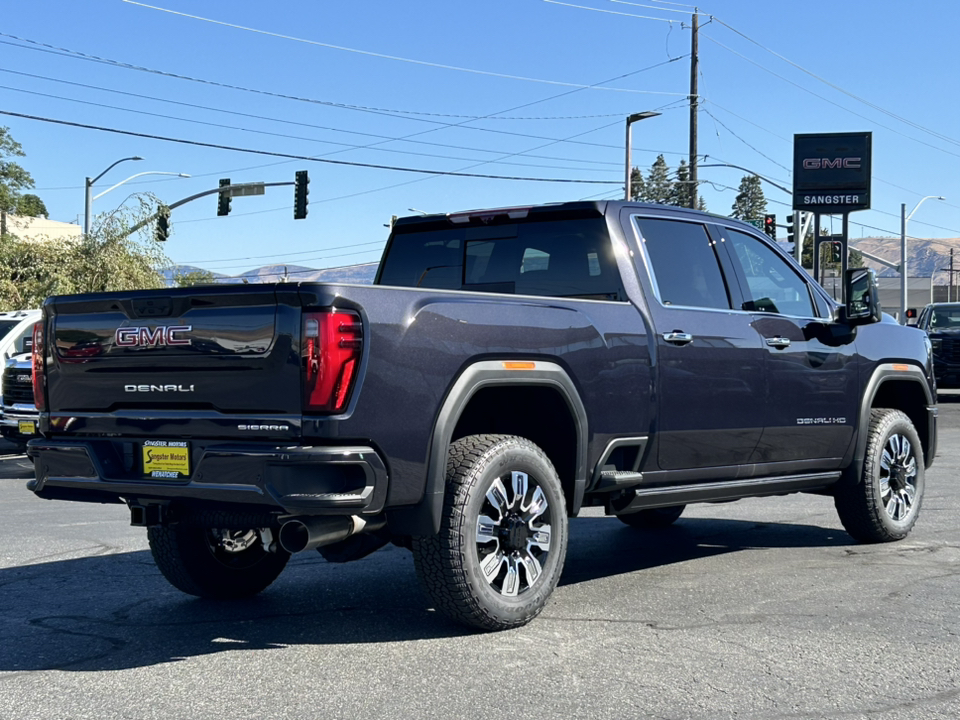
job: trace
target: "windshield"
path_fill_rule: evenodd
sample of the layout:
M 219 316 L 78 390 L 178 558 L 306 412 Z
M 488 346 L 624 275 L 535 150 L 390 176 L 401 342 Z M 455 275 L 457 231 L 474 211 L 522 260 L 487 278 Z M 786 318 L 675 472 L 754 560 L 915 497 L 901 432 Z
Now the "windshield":
M 951 329 L 960 329 L 960 305 L 950 306 L 935 307 L 930 320 L 930 327 L 942 330 Z
M 4 320 L 0 320 L 0 339 L 5 338 L 8 333 L 15 327 L 19 324 L 19 321 Z

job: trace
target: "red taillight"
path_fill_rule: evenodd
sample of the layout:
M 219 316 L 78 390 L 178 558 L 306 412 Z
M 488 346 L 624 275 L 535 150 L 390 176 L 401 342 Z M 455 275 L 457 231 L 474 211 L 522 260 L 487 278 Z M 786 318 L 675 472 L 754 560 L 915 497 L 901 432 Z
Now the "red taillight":
M 303 316 L 303 335 L 302 350 L 304 389 L 304 409 L 310 411 L 340 412 L 346 405 L 359 363 L 362 347 L 362 324 L 358 314 L 351 311 L 331 309 L 326 311 L 305 312 Z
M 33 328 L 32 357 L 32 378 L 34 401 L 35 406 L 38 411 L 43 411 L 46 409 L 45 400 L 45 377 L 43 371 L 43 366 L 45 349 L 43 323 L 42 321 L 36 323 Z

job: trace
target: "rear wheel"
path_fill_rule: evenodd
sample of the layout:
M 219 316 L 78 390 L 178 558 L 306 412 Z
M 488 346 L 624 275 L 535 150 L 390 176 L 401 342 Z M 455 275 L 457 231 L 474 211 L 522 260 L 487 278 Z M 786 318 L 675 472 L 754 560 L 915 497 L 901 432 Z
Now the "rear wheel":
M 440 532 L 435 537 L 413 539 L 415 566 L 436 607 L 458 622 L 484 630 L 502 630 L 524 625 L 540 613 L 558 582 L 563 566 L 567 543 L 567 516 L 561 484 L 554 468 L 541 449 L 525 438 L 501 435 L 477 435 L 464 438 L 450 445 L 447 468 L 447 481 Z
M 918 518 L 924 489 L 924 466 L 921 442 L 909 417 L 899 410 L 887 409 L 872 409 L 863 467 L 859 473 L 849 471 L 837 486 L 834 497 L 840 520 L 849 534 L 861 542 L 887 542 L 901 539 L 907 536 Z
M 148 540 L 156 565 L 167 580 L 175 587 L 188 594 L 211 599 L 235 599 L 255 595 L 271 584 L 279 575 L 289 560 L 290 554 L 278 547 L 274 553 L 265 550 L 261 529 L 213 529 L 182 523 L 148 527 Z
M 674 523 L 681 515 L 685 509 L 685 505 L 646 509 L 633 513 L 625 514 L 616 516 L 621 522 L 632 527 L 650 529 L 666 527 Z

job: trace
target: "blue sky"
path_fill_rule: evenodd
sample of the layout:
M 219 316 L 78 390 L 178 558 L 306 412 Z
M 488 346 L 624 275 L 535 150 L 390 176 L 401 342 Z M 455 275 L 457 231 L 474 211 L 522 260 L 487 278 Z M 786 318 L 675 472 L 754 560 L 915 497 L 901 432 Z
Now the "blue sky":
M 215 195 L 175 209 L 167 253 L 172 260 L 231 274 L 274 262 L 326 267 L 378 260 L 391 216 L 534 203 L 621 196 L 625 116 L 654 109 L 663 114 L 634 125 L 634 162 L 646 170 L 661 152 L 672 169 L 687 155 L 691 5 L 656 1 L 520 0 L 385 2 L 153 0 L 149 5 L 117 0 L 36 0 L 6 14 L 0 36 L 0 111 L 235 148 L 367 165 L 528 178 L 524 180 L 439 176 L 210 148 L 0 115 L 28 156 L 20 161 L 32 174 L 53 220 L 82 223 L 84 176 L 95 176 L 118 158 L 140 155 L 145 161 L 121 163 L 95 185 L 95 194 L 139 171 L 190 173 L 190 179 L 143 176 L 96 200 L 95 212 L 111 211 L 135 191 L 150 191 L 167 203 L 216 187 L 221 177 L 237 182 L 289 182 L 301 168 L 310 172 L 309 217 L 294 222 L 292 187 L 272 188 L 262 197 L 234 198 L 230 216 L 217 218 Z M 873 209 L 851 215 L 851 238 L 898 234 L 901 202 L 910 210 L 925 195 L 944 195 L 946 202 L 927 200 L 910 221 L 910 235 L 925 238 L 960 237 L 960 133 L 955 53 L 960 4 L 953 0 L 916 2 L 716 0 L 701 6 L 699 151 L 707 160 L 743 166 L 790 187 L 793 133 L 873 131 Z M 711 211 L 729 214 L 743 172 L 726 168 L 701 168 L 702 192 Z M 790 196 L 765 184 L 768 207 L 783 222 Z

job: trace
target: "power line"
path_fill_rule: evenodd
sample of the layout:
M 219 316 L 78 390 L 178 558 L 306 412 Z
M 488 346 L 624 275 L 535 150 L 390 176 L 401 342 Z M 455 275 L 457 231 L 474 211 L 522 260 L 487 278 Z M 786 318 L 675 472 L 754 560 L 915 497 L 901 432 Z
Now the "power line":
M 299 259 L 297 262 L 305 262 L 335 258 L 349 257 L 356 255 L 364 255 L 373 252 L 382 253 L 382 247 L 378 249 L 376 248 L 332 255 L 320 255 L 313 257 Z M 219 265 L 213 266 L 219 270 L 228 269 L 233 269 L 249 267 L 248 263 L 234 265 Z M 270 263 L 273 264 L 283 264 L 281 263 Z M 384 240 L 381 245 L 385 244 Z
M 315 248 L 311 250 L 289 253 L 274 254 L 261 256 L 254 256 L 227 258 L 219 258 L 211 259 L 182 261 L 182 264 L 222 262 L 233 262 L 243 260 L 251 260 L 266 259 L 282 257 L 289 257 L 299 255 L 305 255 L 315 253 L 321 250 Z M 363 247 L 376 244 L 383 246 L 383 241 L 373 241 L 356 245 L 352 244 L 325 248 L 321 251 L 329 251 L 345 249 L 353 247 Z
M 887 130 L 918 143 L 956 157 L 960 157 L 960 155 L 904 133 L 896 129 L 878 122 L 872 119 L 823 96 L 775 72 L 766 66 L 747 57 L 706 34 L 701 33 L 702 36 L 726 50 L 762 69 L 772 75 L 810 94 L 819 99 Z
M 0 42 L 14 47 L 52 54 L 141 72 L 233 90 L 300 102 L 383 115 L 388 117 L 397 118 L 391 112 L 290 95 L 187 76 L 125 63 L 35 41 L 6 33 L 0 32 L 0 36 L 7 37 L 31 44 L 26 46 L 4 41 Z M 460 128 L 477 132 L 487 133 L 540 140 L 551 140 L 554 138 L 496 129 L 470 126 L 463 123 L 450 123 L 417 117 L 409 117 L 408 119 L 445 128 Z M 684 55 L 619 76 L 621 78 L 647 71 L 687 57 Z M 623 149 L 620 145 L 579 141 L 571 141 L 572 144 L 601 148 Z M 662 152 L 666 154 L 677 154 L 670 151 L 660 151 L 635 148 L 637 152 Z M 564 94 L 518 106 L 520 108 L 562 96 Z M 577 91 L 597 86 L 598 85 L 576 86 Z M 474 119 L 490 119 L 492 115 L 485 115 Z M 399 140 L 408 138 L 395 138 Z
M 374 57 L 448 70 L 502 78 L 585 89 L 589 88 L 609 91 L 661 95 L 683 95 L 678 93 L 617 88 L 600 87 L 493 72 L 419 60 L 341 46 L 258 29 L 181 12 L 129 0 L 121 0 L 125 3 L 186 18 L 281 39 Z
M 301 136 L 242 127 L 170 115 L 99 103 L 2 85 L 0 89 L 18 92 L 96 107 L 200 125 L 243 132 L 308 142 L 338 145 L 348 149 L 373 149 L 370 145 L 357 145 Z M 378 147 L 377 151 L 451 160 L 474 161 L 470 158 L 459 158 L 451 156 L 402 150 L 382 147 Z M 499 163 L 518 166 L 565 170 L 590 170 L 587 168 L 578 168 L 530 163 L 514 163 L 497 160 L 489 160 L 488 163 Z M 387 141 L 394 141 L 392 137 Z
M 608 14 L 631 17 L 642 19 L 653 20 L 671 23 L 680 21 L 663 18 L 648 16 L 643 16 L 630 13 L 619 12 L 615 11 L 578 5 L 564 2 L 560 2 L 557 0 L 542 0 L 546 3 Z
M 960 146 L 960 141 L 925 127 L 858 96 L 833 83 L 805 68 L 797 63 L 767 47 L 716 17 L 711 15 L 712 19 L 753 44 L 780 59 L 809 76 L 847 96 L 864 104 L 873 109 L 901 122 L 952 144 Z
M 338 165 L 404 172 L 461 177 L 539 182 L 551 182 L 581 184 L 616 184 L 612 181 L 588 180 L 564 178 L 534 178 L 518 176 L 505 176 L 424 169 L 337 160 L 224 145 L 111 128 L 0 110 L 0 114 L 9 116 L 55 124 L 123 135 L 229 151 Z
M 176 105 L 184 107 L 297 126 L 314 129 L 386 140 L 404 141 L 414 144 L 495 154 L 503 151 L 418 140 L 407 139 L 313 124 L 281 118 L 277 118 L 207 106 L 170 99 L 98 86 L 12 70 L 0 67 L 0 72 L 78 87 L 106 92 L 114 94 Z M 586 160 L 532 155 L 528 153 L 525 157 L 591 164 L 613 166 L 619 167 L 620 163 L 608 161 Z M 321 141 L 353 148 L 366 147 L 333 141 Z M 387 150 L 391 152 L 407 152 L 407 154 L 419 154 L 430 157 L 450 157 L 395 150 Z M 478 116 L 462 116 L 471 119 L 482 119 Z M 189 119 L 179 118 L 188 122 L 195 122 Z M 500 119 L 497 115 L 489 119 Z M 607 114 L 595 117 L 608 117 Z
M 724 123 L 713 115 L 709 110 L 704 109 L 703 111 L 728 132 L 745 145 L 772 163 L 792 174 L 791 170 L 785 166 L 764 153 L 741 137 L 733 131 Z

